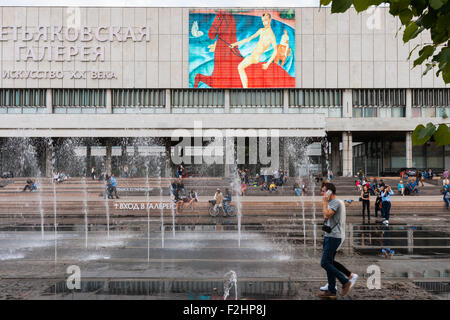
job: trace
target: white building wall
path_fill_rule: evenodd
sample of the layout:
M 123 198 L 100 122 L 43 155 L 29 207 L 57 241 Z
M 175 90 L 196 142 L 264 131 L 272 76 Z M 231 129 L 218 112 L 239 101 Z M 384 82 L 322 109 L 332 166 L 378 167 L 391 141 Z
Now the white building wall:
M 387 8 L 379 8 L 374 11 L 358 14 L 353 9 L 341 14 L 331 14 L 330 8 L 296 8 L 296 86 L 306 88 L 441 88 L 445 86 L 441 78 L 437 78 L 434 72 L 429 72 L 427 76 L 421 77 L 423 65 L 411 70 L 412 62 L 407 60 L 410 51 L 417 43 L 429 41 L 429 35 L 424 32 L 410 44 L 403 44 L 401 32 L 395 37 L 400 24 L 398 20 L 390 15 Z M 114 71 L 118 79 L 107 80 L 83 79 L 1 79 L 0 84 L 2 88 L 62 88 L 187 88 L 189 73 L 189 8 L 149 8 L 91 7 L 79 9 L 81 25 L 93 27 L 114 25 L 123 27 L 132 26 L 137 33 L 139 27 L 147 25 L 150 29 L 150 42 L 117 41 L 97 43 L 95 40 L 88 42 L 90 46 L 105 45 L 105 62 L 82 62 L 79 54 L 73 61 L 55 62 L 42 61 L 38 62 L 15 61 L 14 52 L 15 47 L 19 42 L 12 41 L 12 34 L 7 35 L 10 40 L 0 42 L 1 71 L 18 69 L 29 70 L 60 70 L 67 74 L 72 70 L 89 71 Z M 28 25 L 29 27 L 57 25 L 62 25 L 66 27 L 74 9 L 58 7 L 0 7 L 1 25 L 6 26 Z M 41 40 L 35 44 L 36 47 L 48 44 Z

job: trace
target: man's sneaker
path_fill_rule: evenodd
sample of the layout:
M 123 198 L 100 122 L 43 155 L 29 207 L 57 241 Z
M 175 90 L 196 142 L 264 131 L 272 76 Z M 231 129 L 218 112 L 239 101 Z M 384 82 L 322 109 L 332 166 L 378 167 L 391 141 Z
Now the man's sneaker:
M 321 287 L 320 288 L 321 291 L 328 291 L 328 282 L 325 286 Z M 335 287 L 336 289 L 337 291 L 337 286 Z
M 352 286 L 350 281 L 349 281 L 344 285 L 343 286 L 341 295 L 344 297 L 348 294 Z
M 328 291 L 324 291 L 318 294 L 318 297 L 322 299 L 336 300 L 336 294 L 334 293 L 332 293 L 327 290 Z
M 357 274 L 353 274 L 353 277 L 348 280 L 351 282 L 351 286 L 352 288 L 355 284 L 358 277 L 358 276 Z
M 385 225 L 388 225 L 388 220 L 384 220 L 382 223 Z

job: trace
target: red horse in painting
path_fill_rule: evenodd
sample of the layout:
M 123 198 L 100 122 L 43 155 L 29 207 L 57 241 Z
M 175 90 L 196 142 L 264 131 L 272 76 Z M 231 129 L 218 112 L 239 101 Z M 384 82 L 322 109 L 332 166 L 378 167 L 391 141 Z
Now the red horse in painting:
M 236 23 L 231 13 L 221 10 L 217 14 L 208 33 L 210 39 L 216 39 L 214 59 L 214 69 L 211 76 L 200 74 L 196 74 L 194 87 L 197 88 L 200 81 L 213 88 L 243 88 L 242 83 L 238 71 L 238 65 L 244 58 L 237 47 L 231 49 L 230 44 L 237 42 L 236 33 Z M 263 61 L 250 66 L 245 69 L 248 79 L 248 88 L 272 88 L 295 87 L 295 78 L 290 76 L 289 73 L 276 63 L 271 63 L 267 70 L 262 69 Z

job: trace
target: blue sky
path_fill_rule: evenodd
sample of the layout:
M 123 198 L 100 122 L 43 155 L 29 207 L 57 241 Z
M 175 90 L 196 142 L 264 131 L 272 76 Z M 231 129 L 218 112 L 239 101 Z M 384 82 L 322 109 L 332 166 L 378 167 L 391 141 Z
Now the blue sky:
M 104 6 L 114 6 L 133 7 L 137 6 L 146 7 L 243 7 L 243 2 L 246 7 L 318 7 L 320 2 L 319 0 L 244 0 L 246 2 L 234 0 L 166 0 L 162 1 L 142 0 L 98 0 L 94 1 L 90 0 L 0 0 L 0 6 L 93 6 L 97 7 Z

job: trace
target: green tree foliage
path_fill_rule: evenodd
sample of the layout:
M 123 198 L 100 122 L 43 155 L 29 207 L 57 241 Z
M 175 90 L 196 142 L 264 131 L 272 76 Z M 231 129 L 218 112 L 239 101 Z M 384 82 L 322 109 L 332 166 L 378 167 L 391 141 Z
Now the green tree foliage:
M 448 145 L 450 144 L 450 128 L 445 124 L 441 124 L 437 127 L 433 123 L 429 123 L 425 126 L 421 124 L 416 127 L 412 135 L 412 141 L 413 145 L 422 145 L 433 137 L 435 141 L 437 147 Z
M 384 3 L 389 5 L 389 13 L 394 16 L 399 18 L 404 29 L 403 36 L 404 44 L 415 38 L 425 30 L 429 30 L 433 44 L 426 44 L 418 45 L 411 50 L 409 58 L 416 49 L 420 48 L 418 58 L 414 60 L 413 68 L 424 63 L 427 65 L 424 75 L 433 68 L 437 67 L 436 76 L 441 74 L 445 83 L 450 83 L 450 0 L 392 0 L 388 1 L 372 0 L 320 0 L 321 6 L 331 4 L 331 13 L 341 13 L 347 10 L 353 5 L 357 12 L 361 12 L 366 10 L 371 6 L 377 6 Z

